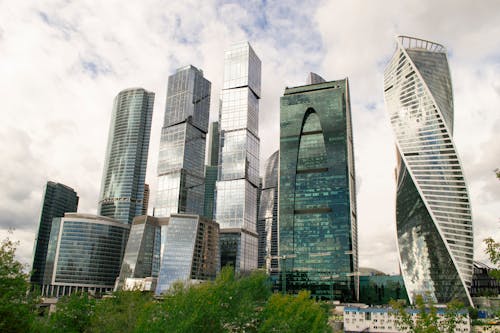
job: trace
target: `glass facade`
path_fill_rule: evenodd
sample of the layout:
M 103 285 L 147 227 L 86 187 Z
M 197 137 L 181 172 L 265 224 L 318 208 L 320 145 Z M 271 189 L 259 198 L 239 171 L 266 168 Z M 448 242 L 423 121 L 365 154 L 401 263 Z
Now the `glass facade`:
M 218 180 L 216 184 L 216 203 L 215 216 L 224 235 L 221 235 L 221 252 L 221 264 L 233 263 L 237 272 L 249 271 L 257 267 L 257 235 L 256 231 L 257 211 L 257 189 L 259 185 L 259 152 L 258 123 L 261 76 L 261 61 L 247 42 L 242 42 L 234 45 L 225 52 L 224 79 L 223 89 L 221 93 L 221 106 L 219 114 L 220 138 Z
M 53 222 L 47 256 L 47 268 L 45 272 L 42 290 L 42 296 L 53 296 L 57 297 L 69 294 L 78 290 L 82 291 L 97 290 L 102 292 L 112 290 L 119 272 L 122 258 L 129 232 L 129 225 L 105 217 L 82 214 L 72 214 L 68 213 L 62 218 L 55 218 Z
M 457 153 L 453 141 L 453 101 L 451 81 L 445 47 L 433 42 L 402 36 L 397 39 L 397 49 L 384 73 L 384 91 L 386 106 L 395 137 L 397 149 L 397 184 L 396 217 L 400 264 L 407 291 L 412 302 L 417 294 L 428 296 L 438 303 L 445 303 L 458 298 L 467 304 L 472 304 L 469 292 L 473 269 L 473 243 L 472 220 L 467 188 Z
M 137 279 L 150 277 L 157 278 L 160 264 L 160 252 L 161 236 L 160 229 L 162 224 L 168 224 L 168 218 L 157 218 L 150 216 L 139 216 L 134 218 L 127 244 L 122 264 L 118 281 L 117 289 L 122 289 L 127 279 Z
M 215 199 L 215 187 L 217 180 L 218 170 L 218 166 L 213 166 L 207 165 L 205 169 L 205 188 L 204 211 L 204 216 L 210 219 L 214 219 Z
M 155 207 L 155 216 L 165 217 L 178 213 L 190 213 L 202 215 L 204 211 L 204 168 L 206 135 L 208 127 L 208 123 L 210 100 L 211 83 L 203 77 L 203 72 L 192 66 L 187 66 L 177 70 L 175 74 L 171 75 L 168 82 L 164 124 L 162 130 L 158 163 L 158 183 Z
M 358 296 L 358 257 L 354 159 L 348 81 L 344 80 L 326 82 L 286 89 L 281 101 L 280 113 L 279 200 L 279 252 L 281 277 L 286 280 L 281 281 L 288 291 L 295 292 L 304 289 L 310 290 L 313 296 L 321 298 L 348 301 L 356 300 Z
M 118 220 L 125 224 L 131 224 L 134 217 L 141 215 L 143 210 L 144 188 L 153 108 L 154 94 L 141 88 L 134 88 L 121 91 L 115 98 L 110 126 L 109 135 L 102 181 L 98 214 Z
M 63 217 L 66 212 L 76 212 L 79 198 L 74 190 L 66 185 L 49 181 L 46 185 L 43 200 L 39 227 L 34 246 L 33 263 L 32 268 L 33 272 L 31 276 L 31 283 L 42 285 L 46 262 L 47 252 L 50 234 L 52 228 L 53 218 L 59 217 Z
M 172 214 L 169 219 L 168 224 L 161 224 L 161 260 L 160 269 L 157 286 L 155 293 L 158 295 L 167 292 L 171 285 L 176 281 L 189 282 L 200 280 L 214 279 L 218 271 L 219 263 L 219 231 L 218 224 L 212 221 L 201 218 L 197 215 L 177 214 Z
M 359 302 L 364 304 L 373 305 L 381 305 L 388 304 L 392 300 L 403 300 L 407 302 L 408 298 L 403 279 L 401 275 L 391 275 L 393 276 L 385 275 L 360 275 L 360 293 Z
M 278 272 L 278 220 L 278 183 L 279 161 L 279 151 L 275 151 L 268 159 L 265 166 L 265 174 L 263 179 L 260 200 L 257 227 L 257 231 L 259 239 L 258 248 L 258 268 L 265 268 L 269 274 L 274 275 Z

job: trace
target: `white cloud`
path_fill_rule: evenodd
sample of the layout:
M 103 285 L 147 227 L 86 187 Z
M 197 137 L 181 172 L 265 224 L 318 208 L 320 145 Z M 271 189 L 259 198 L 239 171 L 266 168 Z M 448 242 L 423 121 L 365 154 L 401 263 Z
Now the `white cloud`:
M 499 114 L 496 106 L 500 104 L 500 51 L 496 41 L 499 34 L 500 8 L 495 1 L 468 2 L 394 1 L 377 2 L 355 1 L 298 1 L 284 4 L 277 2 L 184 1 L 180 2 L 149 0 L 145 1 L 97 1 L 75 2 L 60 1 L 0 3 L 0 89 L 3 93 L 0 132 L 0 153 L 3 163 L 0 175 L 0 234 L 13 225 L 16 229 L 14 237 L 21 240 L 20 259 L 29 263 L 39 216 L 43 188 L 47 180 L 58 181 L 75 188 L 81 197 L 79 211 L 95 213 L 113 99 L 120 90 L 133 86 L 141 86 L 156 93 L 147 176 L 154 202 L 159 135 L 163 118 L 167 78 L 176 68 L 190 63 L 201 68 L 212 83 L 211 119 L 217 119 L 219 93 L 222 85 L 223 49 L 233 42 L 248 38 L 262 61 L 262 95 L 260 111 L 261 163 L 278 148 L 279 130 L 279 99 L 285 87 L 304 84 L 306 73 L 313 70 L 329 80 L 350 77 L 357 175 L 360 253 L 361 265 L 397 273 L 397 255 L 395 251 L 394 202 L 394 145 L 383 103 L 382 86 L 383 70 L 394 49 L 393 37 L 397 34 L 408 34 L 441 42 L 448 47 L 455 95 L 455 141 L 462 158 L 470 188 L 475 224 L 477 257 L 482 258 L 481 238 L 490 234 L 500 238 L 498 220 L 499 183 L 493 177 L 492 170 L 499 165 Z

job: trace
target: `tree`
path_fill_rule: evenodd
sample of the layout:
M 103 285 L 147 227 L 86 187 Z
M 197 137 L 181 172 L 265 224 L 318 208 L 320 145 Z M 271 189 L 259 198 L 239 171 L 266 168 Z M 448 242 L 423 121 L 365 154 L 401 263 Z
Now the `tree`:
M 464 307 L 460 301 L 454 300 L 447 304 L 446 311 L 442 317 L 438 314 L 438 310 L 435 306 L 432 301 L 425 302 L 422 295 L 418 295 L 415 300 L 415 309 L 407 309 L 403 301 L 391 301 L 390 305 L 396 312 L 394 313 L 396 326 L 401 330 L 416 333 L 439 333 L 444 332 L 449 333 L 453 333 L 457 325 L 462 319 L 464 315 L 462 311 Z
M 262 272 L 254 272 L 246 276 L 236 276 L 232 267 L 224 267 L 214 282 L 207 282 L 200 285 L 187 285 L 179 283 L 174 284 L 161 302 L 145 307 L 138 322 L 137 331 L 161 332 L 256 332 L 259 322 L 259 314 L 270 294 L 270 286 L 266 275 Z
M 29 274 L 23 272 L 24 266 L 15 259 L 16 244 L 7 238 L 1 241 L 0 250 L 0 332 L 12 332 L 29 331 L 34 322 L 37 298 L 35 293 L 30 292 Z
M 306 291 L 302 291 L 296 296 L 291 295 L 273 294 L 267 303 L 262 313 L 262 322 L 258 331 L 259 333 L 278 332 L 310 332 L 315 333 L 332 332 L 328 324 L 328 313 L 319 304 L 310 298 L 310 292 Z
M 151 294 L 138 291 L 120 291 L 115 293 L 110 297 L 104 298 L 97 303 L 94 309 L 94 312 L 91 318 L 89 331 L 94 332 L 135 332 L 139 317 L 145 306 L 153 301 Z
M 488 255 L 490 260 L 493 265 L 497 266 L 496 268 L 492 269 L 489 273 L 490 276 L 500 281 L 500 268 L 499 270 L 498 266 L 500 263 L 500 243 L 495 242 L 490 236 L 489 238 L 484 239 L 484 243 L 486 244 L 486 248 L 485 251 Z
M 44 332 L 79 333 L 87 331 L 91 322 L 92 316 L 93 318 L 96 301 L 89 297 L 87 293 L 73 293 L 72 295 L 61 297 L 57 303 L 55 312 L 46 317 L 39 320 L 37 331 Z

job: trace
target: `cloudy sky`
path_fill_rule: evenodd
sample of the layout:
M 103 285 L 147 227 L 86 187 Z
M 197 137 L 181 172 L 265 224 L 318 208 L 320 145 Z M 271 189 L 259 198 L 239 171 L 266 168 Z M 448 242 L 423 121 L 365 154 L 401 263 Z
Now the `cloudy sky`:
M 79 212 L 95 213 L 97 203 L 113 98 L 122 89 L 139 86 L 156 93 L 147 178 L 154 194 L 156 183 L 155 172 L 168 76 L 177 68 L 189 64 L 201 68 L 212 83 L 211 119 L 217 119 L 217 102 L 223 78 L 223 50 L 236 41 L 249 40 L 263 63 L 260 115 L 261 161 L 279 148 L 279 99 L 285 87 L 304 84 L 308 71 L 315 71 L 329 81 L 349 77 L 354 127 L 361 265 L 376 268 L 389 273 L 397 272 L 394 202 L 395 185 L 394 180 L 395 154 L 393 137 L 383 103 L 383 71 L 395 48 L 394 36 L 404 34 L 435 41 L 447 46 L 453 83 L 455 106 L 455 143 L 462 160 L 472 202 L 476 259 L 485 259 L 481 240 L 490 235 L 500 241 L 500 182 L 496 180 L 493 171 L 500 163 L 500 1 L 468 1 L 463 0 L 309 1 L 169 1 L 153 0 L 131 1 L 28 1 L 0 0 L 0 90 L 1 94 L 0 151 L 0 239 L 7 237 L 9 228 L 15 229 L 9 237 L 20 241 L 17 257 L 30 265 L 45 183 L 50 179 L 75 188 L 80 197 Z

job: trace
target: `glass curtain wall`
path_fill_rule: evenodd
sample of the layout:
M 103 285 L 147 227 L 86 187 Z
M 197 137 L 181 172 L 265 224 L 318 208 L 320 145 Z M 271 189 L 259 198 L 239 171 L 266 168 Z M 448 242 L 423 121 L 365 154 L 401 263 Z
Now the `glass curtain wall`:
M 472 304 L 469 292 L 473 271 L 473 236 L 471 211 L 467 188 L 459 158 L 453 142 L 453 98 L 451 80 L 445 48 L 437 43 L 401 35 L 397 40 L 397 48 L 384 73 L 384 96 L 397 146 L 397 186 L 396 211 L 397 235 L 401 269 L 410 300 L 414 301 L 416 295 L 422 295 L 440 303 L 445 303 L 458 298 L 467 304 Z

